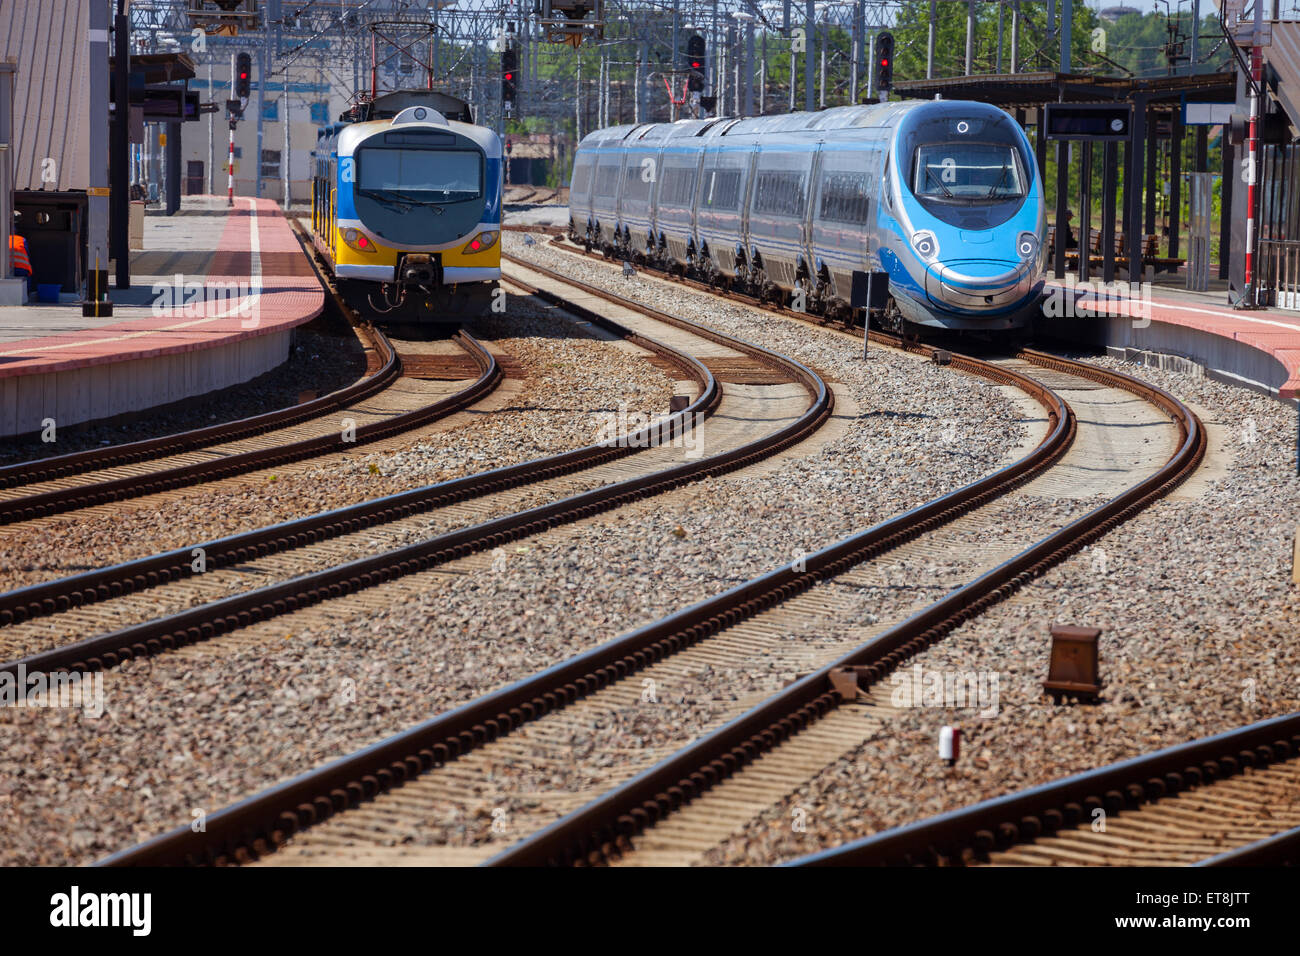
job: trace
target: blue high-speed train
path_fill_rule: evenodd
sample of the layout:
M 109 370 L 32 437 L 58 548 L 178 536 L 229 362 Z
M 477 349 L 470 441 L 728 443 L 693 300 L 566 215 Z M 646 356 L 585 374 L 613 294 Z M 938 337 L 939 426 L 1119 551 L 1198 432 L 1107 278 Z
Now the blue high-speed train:
M 1003 330 L 1023 327 L 1039 308 L 1045 275 L 1046 218 L 1043 191 L 1032 150 L 1022 130 L 1006 112 L 978 101 L 901 101 L 747 119 L 725 118 L 613 127 L 590 133 L 576 151 L 570 198 L 569 235 L 614 255 L 638 259 L 840 318 L 850 315 L 850 290 L 854 271 L 885 271 L 889 276 L 892 322 L 964 330 Z

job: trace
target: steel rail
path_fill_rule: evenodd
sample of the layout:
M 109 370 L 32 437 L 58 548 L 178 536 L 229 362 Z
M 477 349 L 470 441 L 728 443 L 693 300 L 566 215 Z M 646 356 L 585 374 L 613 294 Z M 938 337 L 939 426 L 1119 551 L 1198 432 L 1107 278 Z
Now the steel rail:
M 105 859 L 103 865 L 173 865 L 244 860 L 281 842 L 293 832 L 440 764 L 596 689 L 626 670 L 625 655 L 637 667 L 658 652 L 605 647 L 562 663 L 534 677 L 492 693 L 321 768 L 306 773 L 209 816 L 205 832 L 196 834 L 187 825 Z M 658 494 L 708 476 L 726 474 L 768 458 L 807 438 L 831 417 L 834 395 L 817 373 L 780 354 L 606 293 L 607 299 L 775 366 L 810 393 L 809 408 L 796 420 L 739 448 L 623 481 L 378 556 L 241 596 L 249 605 L 233 623 L 241 627 L 280 602 L 289 610 L 395 576 L 394 565 L 404 574 Z M 690 408 L 671 417 L 677 428 L 698 406 L 716 407 L 722 395 L 710 373 L 709 388 Z M 570 310 L 594 317 L 594 313 L 554 293 L 532 287 L 532 291 Z M 311 585 L 305 596 L 287 597 L 279 593 Z M 549 273 L 549 277 L 592 291 L 577 281 Z M 506 281 L 529 288 L 528 284 L 513 276 Z M 596 666 L 602 677 L 586 676 Z M 175 625 L 167 639 L 177 641 Z M 636 434 L 648 435 L 656 425 Z M 529 265 L 535 273 L 549 272 Z
M 145 460 L 188 452 L 220 442 L 249 437 L 318 417 L 381 391 L 401 375 L 400 367 L 390 345 L 382 341 L 373 344 L 384 354 L 383 364 L 376 372 L 333 392 L 302 403 L 233 421 L 138 441 L 7 465 L 0 468 L 0 489 L 52 480 L 94 470 L 110 468 Z
M 954 365 L 1024 389 L 1042 403 L 1049 417 L 1048 433 L 1038 447 L 1022 459 L 981 480 L 806 558 L 805 572 L 786 566 L 468 703 L 342 759 L 249 798 L 208 818 L 207 837 L 193 835 L 186 826 L 105 859 L 109 865 L 144 865 L 246 861 L 277 846 L 296 832 L 443 764 L 530 721 L 562 707 L 807 588 L 820 579 L 955 518 L 1000 492 L 1033 476 L 1063 454 L 1073 437 L 1076 423 L 1067 405 L 1046 387 L 1016 372 L 957 356 Z
M 877 682 L 904 660 L 918 653 L 966 621 L 972 619 L 1177 486 L 1196 467 L 1205 451 L 1205 433 L 1193 412 L 1165 391 L 1121 374 L 1025 349 L 1019 355 L 1025 360 L 1135 392 L 1175 416 L 1182 440 L 1177 451 L 1159 471 L 1131 488 L 832 663 L 799 680 L 731 722 L 682 749 L 673 756 L 489 860 L 487 865 L 564 865 L 576 862 L 599 862 L 631 845 L 634 836 L 812 723 L 845 700 L 856 698 L 859 687 Z
M 306 402 L 237 420 L 138 441 L 18 463 L 0 467 L 0 489 L 56 479 L 93 470 L 114 467 L 139 461 L 183 453 L 219 442 L 248 437 L 302 422 L 356 402 L 384 389 L 401 375 L 401 370 L 391 345 L 382 336 L 378 342 L 367 342 L 369 329 L 353 327 L 364 345 L 370 345 L 383 353 L 383 364 L 374 372 L 344 387 Z M 310 253 L 309 247 L 304 246 L 304 251 L 322 283 L 328 289 L 329 283 Z M 302 245 L 301 227 L 293 220 L 289 220 L 300 240 Z
M 442 418 L 494 389 L 504 376 L 489 355 L 484 365 L 486 351 L 462 333 L 457 340 L 480 369 L 480 378 L 467 389 L 419 409 L 359 427 L 345 440 L 342 431 L 300 440 L 278 447 L 239 452 L 208 461 L 173 467 L 156 472 L 76 486 L 0 501 L 0 526 L 190 485 L 218 480 L 256 469 L 279 466 L 336 450 L 370 443 Z M 367 326 L 359 329 L 359 337 L 369 338 L 380 353 L 383 365 L 374 375 L 314 401 L 238 421 L 110 448 L 0 468 L 0 487 L 59 477 L 192 450 L 223 440 L 260 434 L 337 411 L 375 395 L 396 382 L 402 374 L 401 358 L 383 332 Z M 312 249 L 306 256 L 335 306 L 354 328 L 362 326 L 322 267 Z M 293 225 L 301 241 L 301 226 L 294 221 Z
M 204 543 L 0 594 L 0 625 L 16 623 L 105 600 L 277 552 L 281 552 L 460 501 L 594 467 L 649 447 L 655 439 L 681 435 L 695 415 L 705 419 L 717 409 L 722 393 L 710 370 L 695 358 L 571 302 L 567 310 L 657 354 L 700 385 L 700 396 L 687 408 L 633 434 L 559 454 L 486 471 Z M 169 640 L 175 615 L 0 664 L 0 673 L 54 669 L 95 670 L 132 657 L 155 653 L 190 641 Z M 276 595 L 274 600 L 298 598 L 282 583 L 190 609 L 195 621 L 205 620 L 204 611 L 225 603 L 236 616 L 260 605 L 263 593 Z M 492 355 L 475 342 L 477 359 L 487 363 L 487 370 L 473 386 L 445 400 L 463 408 L 485 394 L 490 374 L 501 375 Z M 430 541 L 452 549 L 466 546 L 459 532 L 452 532 Z M 306 584 L 373 558 L 345 565 L 292 580 Z M 193 571 L 194 548 L 203 548 L 205 571 Z M 549 513 L 542 507 L 526 513 L 539 520 Z M 223 631 L 203 629 L 204 639 Z M 414 545 L 412 555 L 424 556 Z
M 795 860 L 789 866 L 826 866 L 963 864 L 967 854 L 982 860 L 991 852 L 1091 821 L 1092 810 L 1101 809 L 1111 815 L 1243 772 L 1246 767 L 1259 767 L 1294 758 L 1300 751 L 1300 713 L 1282 716 L 1168 748 L 965 807 Z M 1202 866 L 1271 865 L 1300 860 L 1300 829 L 1292 829 L 1201 861 Z

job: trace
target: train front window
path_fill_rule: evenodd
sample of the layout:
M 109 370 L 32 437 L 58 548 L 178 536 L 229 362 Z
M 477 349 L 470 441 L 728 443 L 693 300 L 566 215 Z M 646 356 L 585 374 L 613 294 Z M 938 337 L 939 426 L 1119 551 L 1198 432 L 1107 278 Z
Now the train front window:
M 971 142 L 950 142 L 937 144 L 923 144 L 916 148 L 911 189 L 918 198 L 938 202 L 971 203 L 1000 202 L 1022 198 L 1025 194 L 1025 178 L 1017 151 L 1009 145 Z
M 410 205 L 438 205 L 476 199 L 483 195 L 483 166 L 481 154 L 470 150 L 383 148 L 362 148 L 357 155 L 357 188 L 359 192 L 397 208 Z

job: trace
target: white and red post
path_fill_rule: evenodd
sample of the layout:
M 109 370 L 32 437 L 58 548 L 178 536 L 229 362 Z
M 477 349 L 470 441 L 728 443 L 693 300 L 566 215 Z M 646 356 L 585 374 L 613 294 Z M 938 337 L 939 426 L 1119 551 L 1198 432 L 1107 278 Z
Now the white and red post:
M 1247 294 L 1247 307 L 1253 307 L 1258 299 L 1255 288 L 1254 256 L 1256 229 L 1258 162 L 1259 89 L 1262 81 L 1262 48 L 1254 45 L 1251 49 L 1251 74 L 1250 107 L 1248 137 L 1248 172 L 1246 240 L 1245 245 L 1245 286 Z
M 228 150 L 228 207 L 234 207 L 233 198 L 234 176 L 233 166 L 234 156 L 235 120 L 233 113 L 228 109 L 228 125 L 229 129 Z M 232 51 L 230 62 L 230 101 L 234 101 L 236 90 L 236 56 Z
M 234 151 L 235 125 L 233 121 L 229 125 L 228 168 L 228 206 L 233 206 L 233 197 L 234 175 L 233 171 Z

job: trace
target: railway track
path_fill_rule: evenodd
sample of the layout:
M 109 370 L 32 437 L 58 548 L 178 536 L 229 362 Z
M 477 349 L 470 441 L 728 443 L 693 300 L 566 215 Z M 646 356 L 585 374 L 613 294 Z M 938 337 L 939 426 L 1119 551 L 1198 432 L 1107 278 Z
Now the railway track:
M 471 803 L 502 764 L 573 760 L 573 748 L 560 742 L 600 725 L 601 718 L 636 705 L 646 674 L 745 657 L 780 628 L 780 620 L 756 621 L 756 632 L 742 633 L 745 625 L 771 608 L 802 614 L 836 603 L 809 590 L 989 502 L 1033 475 L 1043 476 L 1064 454 L 1078 425 L 1068 407 L 1047 389 L 1013 370 L 957 356 L 953 364 L 978 368 L 1000 381 L 1020 380 L 1049 411 L 1045 438 L 1032 453 L 992 477 L 815 554 L 802 569 L 781 569 L 319 770 L 220 812 L 216 839 L 173 833 L 111 858 L 112 863 L 249 862 L 284 842 L 302 827 L 318 824 L 269 862 L 383 862 L 392 858 L 388 843 L 408 841 L 431 807 Z M 716 784 L 731 783 L 787 737 L 839 749 L 862 738 L 861 726 L 847 738 L 829 720 L 796 733 L 839 708 L 843 714 L 870 705 L 870 688 L 903 660 L 1173 487 L 1204 451 L 1204 436 L 1194 416 L 1171 397 L 1134 380 L 1043 354 L 1025 352 L 1019 360 L 1110 390 L 1119 387 L 1157 406 L 1177 424 L 1178 436 L 1168 463 L 1100 508 L 999 565 L 930 607 L 882 630 L 875 637 L 692 744 L 662 765 L 620 768 L 622 779 L 641 773 L 551 826 L 545 824 L 583 803 L 583 793 L 531 793 L 541 807 L 536 834 L 497 859 L 499 863 L 594 862 L 633 848 L 633 835 Z M 405 848 L 399 855 L 422 862 L 478 861 L 491 852 L 491 845 L 468 848 Z M 724 837 L 735 823 L 736 802 L 725 797 L 704 811 Z M 744 807 L 748 815 L 771 802 L 773 780 L 761 770 L 745 781 L 748 789 L 758 776 L 759 807 Z M 1079 445 L 1086 458 L 1106 443 L 1089 437 Z M 1093 412 L 1114 400 L 1108 393 L 1098 398 Z M 349 807 L 356 808 L 320 826 L 319 821 Z M 696 643 L 704 656 L 690 660 Z
M 543 490 L 557 501 L 585 487 L 628 477 L 618 469 L 623 458 L 647 451 L 655 431 L 678 436 L 697 415 L 707 419 L 722 405 L 722 388 L 707 367 L 677 347 L 665 344 L 571 303 L 571 311 L 673 368 L 698 391 L 697 400 L 653 429 L 645 428 L 617 443 L 605 443 L 468 476 L 133 561 L 0 594 L 0 661 L 0 671 L 99 668 L 220 633 L 252 614 L 272 616 L 256 610 L 268 601 L 283 601 L 283 610 L 292 610 L 313 585 L 354 588 L 375 569 L 338 571 L 368 557 L 382 567 L 385 548 L 405 548 L 404 557 L 427 567 L 499 542 L 492 537 L 513 526 L 509 517 L 489 531 L 476 531 L 491 507 L 509 514 Z M 431 518 L 470 530 L 430 537 Z M 517 525 L 555 519 L 544 509 L 533 509 Z M 172 617 L 188 610 L 183 640 Z M 272 597 L 265 589 L 271 580 L 282 584 Z M 542 291 L 520 283 L 523 292 L 541 295 Z M 213 625 L 232 614 L 235 621 Z M 88 632 L 99 636 L 75 641 Z M 196 571 L 195 556 L 204 556 Z
M 1300 863 L 1300 715 L 1291 714 L 1166 749 L 953 811 L 792 862 L 797 866 L 885 865 L 1102 866 L 1256 866 Z
M 1105 532 L 1172 489 L 1195 468 L 1205 450 L 1205 435 L 1194 414 L 1169 394 L 1129 377 L 1026 349 L 1019 360 L 1138 396 L 1171 418 L 1179 433 L 1167 461 L 1100 507 L 984 572 L 939 601 L 899 622 L 875 630 L 869 640 L 731 720 L 662 763 L 644 769 L 636 776 L 493 859 L 506 865 L 605 861 L 627 857 L 623 862 L 687 863 L 747 820 L 883 726 L 881 680 L 899 664 Z M 1047 493 L 1074 485 L 1085 468 L 1064 480 L 1045 480 Z M 1083 442 L 1089 458 L 1108 443 L 1100 437 Z M 718 621 L 736 609 L 724 600 L 711 609 Z M 1103 398 L 1087 417 L 1092 418 L 1112 399 Z M 928 550 L 941 553 L 949 546 L 941 542 Z M 1096 492 L 1095 483 L 1086 483 L 1082 493 Z M 876 341 L 887 342 L 891 337 L 872 333 Z
M 114 502 L 181 489 L 358 447 L 431 424 L 484 398 L 504 379 L 502 369 L 485 347 L 464 331 L 453 336 L 454 351 L 449 355 L 440 343 L 408 342 L 402 355 L 382 331 L 360 325 L 312 257 L 313 267 L 364 345 L 368 361 L 367 377 L 328 395 L 246 419 L 137 442 L 0 467 L 0 525 L 10 525 Z M 443 381 L 452 373 L 469 375 L 469 384 L 450 392 Z
M 829 417 L 833 396 L 816 374 L 775 354 L 707 332 L 689 333 L 694 347 L 730 362 L 743 358 L 766 361 L 782 375 L 803 398 L 790 410 L 791 398 L 728 396 L 703 362 L 568 301 L 565 307 L 607 326 L 677 368 L 696 383 L 700 396 L 689 406 L 640 431 L 612 441 L 224 539 L 205 548 L 210 567 L 199 574 L 193 571 L 193 549 L 185 549 L 0 596 L 0 623 L 18 616 L 49 619 L 0 629 L 0 646 L 11 647 L 61 634 L 101 633 L 105 620 L 120 622 L 124 613 L 148 618 L 93 638 L 55 645 L 0 666 L 0 672 L 97 669 L 200 641 L 418 573 L 518 537 L 530 535 L 705 476 L 719 474 L 783 450 L 812 433 Z M 429 537 L 421 512 L 463 502 L 476 506 L 488 496 L 526 485 L 531 498 L 545 481 L 555 490 L 567 485 L 568 497 Z M 683 448 L 655 442 L 683 434 L 720 408 L 732 423 L 713 426 L 712 438 L 725 451 L 697 461 L 689 460 Z M 358 545 L 365 538 L 369 556 L 338 562 L 339 552 Z M 539 296 L 564 301 L 554 291 L 534 288 L 516 276 L 512 282 Z M 128 608 L 114 594 L 148 589 Z M 189 606 L 161 617 L 152 616 L 169 602 Z M 325 566 L 303 572 L 302 556 Z M 247 590 L 270 576 L 281 578 L 278 583 Z M 573 476 L 582 472 L 579 492 L 572 495 Z M 681 329 L 693 328 L 688 322 L 672 320 Z M 211 599 L 214 588 L 226 595 Z
M 817 668 L 797 682 L 736 715 L 732 720 L 493 859 L 498 866 L 580 862 L 675 863 L 692 861 L 780 796 L 796 788 L 812 774 L 884 727 L 878 696 L 890 671 L 1104 533 L 1174 487 L 1194 468 L 1204 450 L 1204 435 L 1194 415 L 1169 395 L 1123 376 L 1027 350 L 1021 358 L 1051 370 L 1129 391 L 1161 407 L 1178 425 L 1176 450 L 1166 463 L 1100 507 L 993 566 L 978 567 L 974 576 L 939 600 L 901 620 L 877 629 L 865 642 Z M 833 562 L 825 566 L 824 579 L 837 578 L 850 568 Z
M 412 572 L 568 522 L 583 519 L 606 509 L 665 491 L 702 477 L 727 473 L 781 452 L 813 433 L 829 417 L 833 404 L 832 393 L 817 375 L 795 362 L 768 351 L 698 327 L 689 322 L 637 306 L 636 312 L 670 325 L 699 340 L 691 347 L 710 353 L 703 361 L 722 363 L 747 379 L 754 373 L 753 362 L 763 361 L 769 381 L 775 370 L 784 381 L 737 389 L 739 396 L 721 396 L 717 380 L 708 372 L 706 389 L 695 404 L 669 421 L 684 421 L 683 415 L 716 402 L 722 418 L 738 421 L 745 414 L 753 420 L 730 439 L 714 434 L 708 456 L 696 461 L 684 460 L 679 449 L 662 446 L 641 451 L 636 458 L 660 456 L 634 477 L 626 477 L 556 503 L 506 517 L 455 533 L 452 541 L 433 539 L 416 547 L 433 559 L 416 566 L 409 549 L 381 556 L 387 567 L 412 565 Z M 560 301 L 555 278 L 534 271 L 522 277 L 516 269 L 508 280 L 513 284 L 535 280 L 540 284 L 529 288 L 536 294 Z M 628 308 L 614 296 L 602 297 L 587 293 L 607 307 Z M 797 412 L 789 408 L 792 385 L 802 395 Z M 482 731 L 476 718 L 465 730 L 471 739 Z M 314 582 L 310 576 L 289 583 L 300 590 Z M 225 824 L 219 817 L 206 832 L 220 833 Z M 566 300 L 565 308 L 582 310 L 585 304 Z M 550 287 L 542 289 L 540 280 L 546 280 Z M 603 452 L 626 451 L 604 447 Z M 531 712 L 532 703 L 520 702 Z M 366 566 L 378 565 L 379 557 Z
M 904 545 L 910 538 L 950 521 L 1048 466 L 1068 448 L 1076 426 L 1067 406 L 1047 389 L 1015 371 L 958 356 L 953 363 L 1001 382 L 1014 382 L 1041 401 L 1047 421 L 1043 440 L 1031 454 L 984 480 L 877 527 L 809 559 L 807 570 L 782 569 L 485 697 L 342 760 L 211 816 L 206 835 L 174 832 L 110 859 L 114 863 L 248 862 L 300 829 L 408 780 L 392 799 L 346 813 L 306 834 L 294 849 L 311 862 L 368 852 L 345 845 L 372 826 L 382 842 L 383 835 L 401 829 L 404 814 L 420 816 L 432 805 L 463 802 L 502 761 L 521 763 L 565 758 L 548 742 L 562 738 L 566 729 L 587 727 L 594 713 L 606 708 L 610 697 L 640 696 L 643 673 L 656 662 L 689 655 L 691 646 L 704 641 L 712 654 L 726 639 L 716 637 L 728 626 L 802 593 L 839 563 L 847 566 Z M 413 849 L 417 859 L 447 861 L 445 851 Z M 745 639 L 717 653 L 747 653 Z M 468 850 L 469 857 L 483 857 L 484 847 Z M 451 858 L 466 859 L 466 852 L 451 850 Z M 272 864 L 291 855 L 269 857 Z

